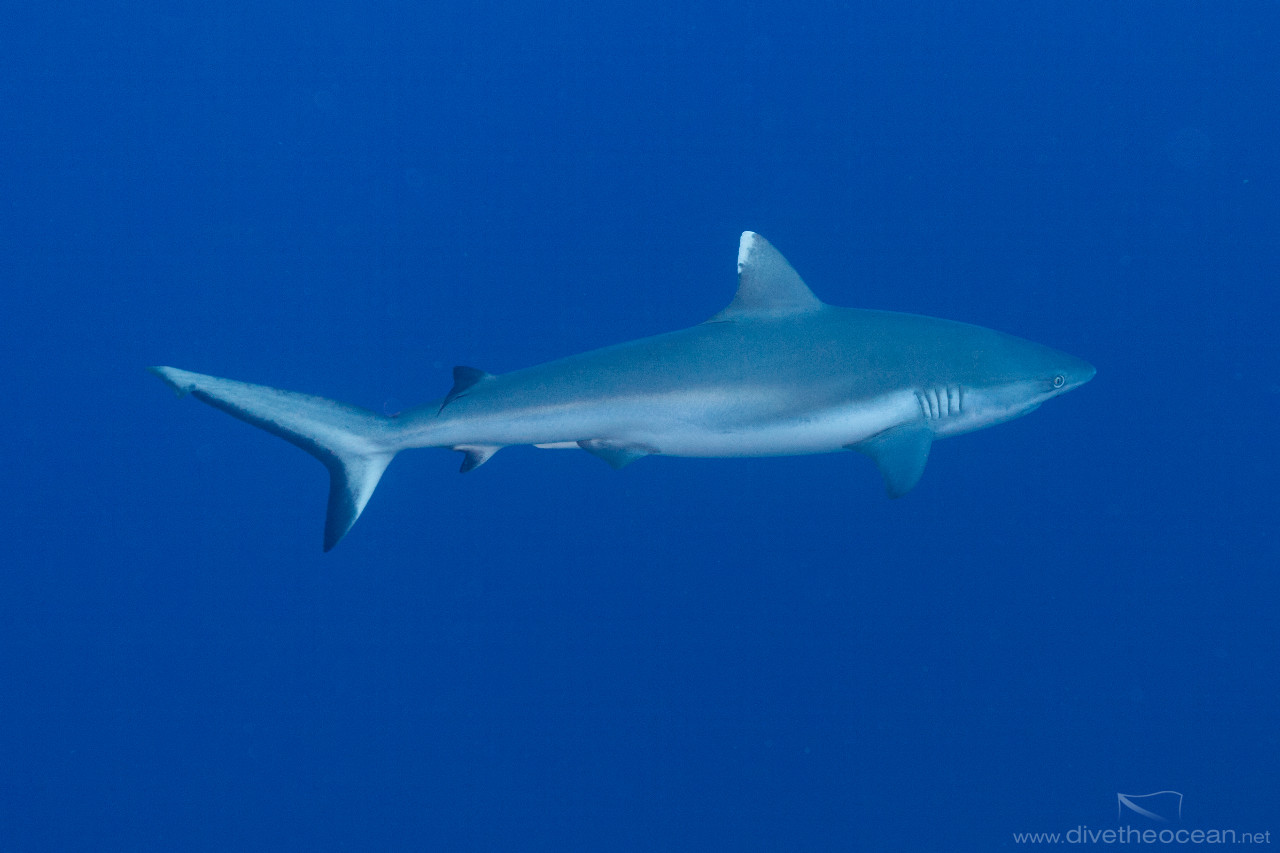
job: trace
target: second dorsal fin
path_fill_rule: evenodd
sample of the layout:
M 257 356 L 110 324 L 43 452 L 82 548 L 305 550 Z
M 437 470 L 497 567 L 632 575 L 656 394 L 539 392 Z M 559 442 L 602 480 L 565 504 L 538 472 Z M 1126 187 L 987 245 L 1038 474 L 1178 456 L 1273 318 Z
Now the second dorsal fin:
M 455 400 L 466 395 L 468 391 L 483 381 L 493 378 L 491 374 L 473 367 L 461 366 L 455 366 L 453 370 L 454 384 L 450 391 L 441 402 L 438 413 Z

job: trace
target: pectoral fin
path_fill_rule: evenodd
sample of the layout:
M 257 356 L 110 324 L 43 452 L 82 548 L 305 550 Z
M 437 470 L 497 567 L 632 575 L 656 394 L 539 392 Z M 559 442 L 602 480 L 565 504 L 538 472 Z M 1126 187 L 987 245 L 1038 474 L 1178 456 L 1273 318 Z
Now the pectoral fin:
M 909 423 L 889 429 L 865 441 L 848 447 L 872 458 L 879 468 L 884 480 L 887 494 L 891 499 L 903 496 L 915 487 L 923 473 L 934 435 L 925 424 Z

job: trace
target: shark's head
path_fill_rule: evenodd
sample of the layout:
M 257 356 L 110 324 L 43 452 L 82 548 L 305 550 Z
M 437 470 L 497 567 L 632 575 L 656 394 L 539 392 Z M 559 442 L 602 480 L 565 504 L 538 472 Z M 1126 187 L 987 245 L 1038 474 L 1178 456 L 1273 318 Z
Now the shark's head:
M 1046 401 L 1083 385 L 1094 377 L 1096 369 L 1092 364 L 1066 353 L 1020 338 L 984 329 L 988 334 L 981 347 L 974 349 L 971 354 L 975 382 L 967 391 L 972 400 L 972 413 L 986 426 L 1004 422 L 1032 412 Z

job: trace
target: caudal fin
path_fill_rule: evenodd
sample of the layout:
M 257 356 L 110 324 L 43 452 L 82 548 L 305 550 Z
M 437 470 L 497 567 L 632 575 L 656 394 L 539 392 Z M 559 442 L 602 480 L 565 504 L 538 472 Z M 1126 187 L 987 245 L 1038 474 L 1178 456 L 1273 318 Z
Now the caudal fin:
M 324 551 L 332 550 L 356 521 L 396 452 L 393 421 L 370 411 L 319 397 L 190 372 L 170 367 L 153 367 L 149 369 L 159 376 L 181 396 L 189 393 L 197 399 L 278 436 L 303 449 L 321 461 L 330 472 L 331 480 L 324 534 Z

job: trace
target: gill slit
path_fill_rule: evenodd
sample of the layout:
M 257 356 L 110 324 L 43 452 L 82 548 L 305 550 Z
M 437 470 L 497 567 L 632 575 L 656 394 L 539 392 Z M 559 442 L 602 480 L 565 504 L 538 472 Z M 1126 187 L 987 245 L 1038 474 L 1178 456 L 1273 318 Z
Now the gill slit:
M 964 389 L 960 386 L 933 386 L 921 391 L 914 391 L 922 416 L 925 420 L 937 420 L 942 418 L 959 416 L 964 410 Z

